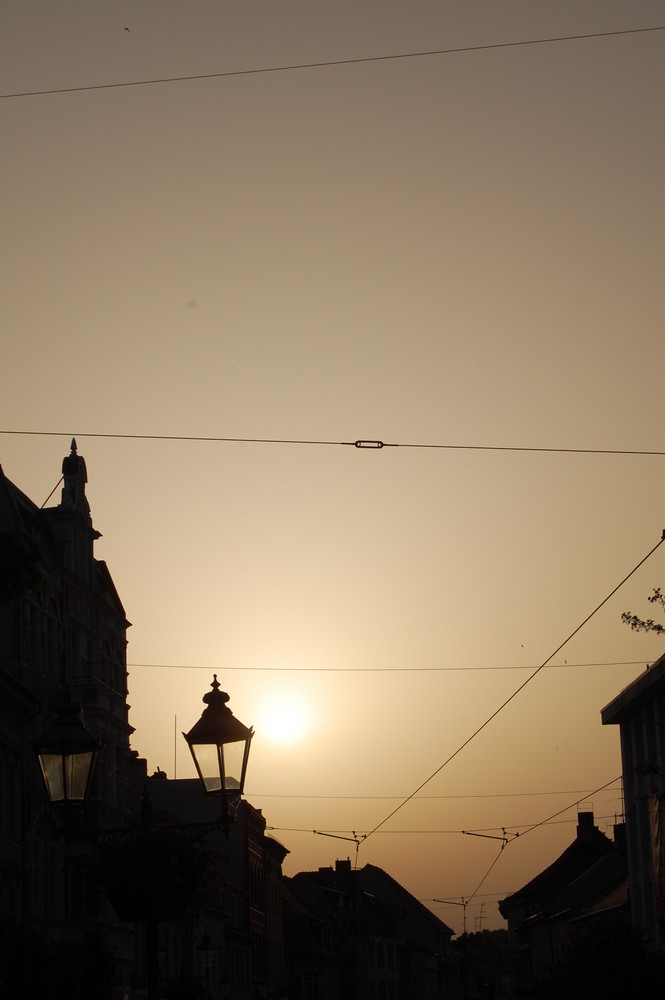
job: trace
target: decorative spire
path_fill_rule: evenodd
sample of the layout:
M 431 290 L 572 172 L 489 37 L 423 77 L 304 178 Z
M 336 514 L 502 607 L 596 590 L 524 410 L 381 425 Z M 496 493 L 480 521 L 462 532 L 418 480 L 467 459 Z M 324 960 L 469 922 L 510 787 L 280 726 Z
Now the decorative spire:
M 87 481 L 87 471 L 84 459 L 77 454 L 77 446 L 75 438 L 72 438 L 70 454 L 64 458 L 62 465 L 62 472 L 64 481 L 60 507 L 74 509 L 89 519 L 90 515 L 90 509 L 85 494 L 85 485 Z

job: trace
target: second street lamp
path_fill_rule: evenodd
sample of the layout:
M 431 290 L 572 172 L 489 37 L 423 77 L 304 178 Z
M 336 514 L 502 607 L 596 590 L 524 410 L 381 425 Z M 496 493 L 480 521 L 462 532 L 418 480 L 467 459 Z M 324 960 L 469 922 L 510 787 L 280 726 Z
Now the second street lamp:
M 66 809 L 70 803 L 82 803 L 87 799 L 94 775 L 101 748 L 101 740 L 95 739 L 84 725 L 80 706 L 69 697 L 56 706 L 57 717 L 55 721 L 35 744 L 35 748 L 49 799 L 52 804 L 63 803 Z
M 230 807 L 238 800 L 243 791 L 250 747 L 254 731 L 236 719 L 227 705 L 230 696 L 221 690 L 215 673 L 211 686 L 212 690 L 202 697 L 206 707 L 197 723 L 183 735 L 190 748 L 196 769 L 206 795 L 220 797 L 224 830 L 228 834 L 230 819 Z

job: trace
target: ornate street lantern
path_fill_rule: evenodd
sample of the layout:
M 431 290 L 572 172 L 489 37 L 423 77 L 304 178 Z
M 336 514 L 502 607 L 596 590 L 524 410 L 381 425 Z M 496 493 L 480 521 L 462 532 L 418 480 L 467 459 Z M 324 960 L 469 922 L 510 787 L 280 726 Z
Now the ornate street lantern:
M 205 931 L 196 950 L 201 967 L 206 971 L 206 977 L 209 970 L 213 967 L 216 956 L 216 948 L 213 944 L 209 936 L 207 931 Z
M 94 738 L 84 725 L 80 706 L 68 697 L 56 706 L 57 717 L 55 721 L 34 745 L 48 796 L 51 803 L 82 803 L 88 798 L 102 744 L 100 740 Z
M 212 691 L 203 696 L 203 701 L 207 706 L 203 711 L 201 717 L 188 733 L 182 733 L 188 744 L 200 779 L 207 796 L 220 796 L 222 804 L 222 816 L 226 829 L 228 825 L 229 805 L 238 799 L 243 792 L 250 745 L 254 731 L 241 723 L 226 705 L 230 696 L 221 690 L 215 673 L 211 686 Z

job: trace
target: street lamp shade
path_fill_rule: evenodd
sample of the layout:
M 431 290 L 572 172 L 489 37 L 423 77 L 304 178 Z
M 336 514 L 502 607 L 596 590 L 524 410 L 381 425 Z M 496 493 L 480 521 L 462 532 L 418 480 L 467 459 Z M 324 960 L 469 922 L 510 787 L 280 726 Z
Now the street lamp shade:
M 199 720 L 184 737 L 188 744 L 200 779 L 206 795 L 220 795 L 224 799 L 240 796 L 243 792 L 250 746 L 254 731 L 237 720 L 227 705 L 230 696 L 221 690 L 215 673 L 211 686 L 212 690 L 204 695 L 203 701 L 206 705 Z
M 101 740 L 95 739 L 84 725 L 80 706 L 68 697 L 56 706 L 57 717 L 55 721 L 34 745 L 48 796 L 51 803 L 84 802 L 88 797 L 101 749 Z

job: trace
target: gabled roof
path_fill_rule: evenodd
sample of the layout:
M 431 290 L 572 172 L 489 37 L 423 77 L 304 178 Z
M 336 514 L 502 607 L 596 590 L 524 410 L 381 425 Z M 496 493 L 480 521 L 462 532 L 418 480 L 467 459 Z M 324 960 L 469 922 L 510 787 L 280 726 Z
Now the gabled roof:
M 418 911 L 421 915 L 445 934 L 452 936 L 455 932 L 428 908 L 415 897 L 382 868 L 368 863 L 363 870 L 370 877 L 378 878 L 391 888 L 393 892 L 403 899 L 406 904 Z
M 614 850 L 613 842 L 593 824 L 593 813 L 579 813 L 576 839 L 553 863 L 520 889 L 498 902 L 501 915 L 507 918 L 510 912 L 524 906 L 533 912 L 544 910 L 576 880 L 595 865 L 600 859 Z
M 594 909 L 606 909 L 611 902 L 613 906 L 627 902 L 627 886 L 628 872 L 627 859 L 617 850 L 613 849 L 575 879 L 545 907 L 544 913 L 552 917 L 564 914 L 576 914 L 587 913 Z
M 443 935 L 451 937 L 455 932 L 382 868 L 369 863 L 358 869 L 351 868 L 350 861 L 337 861 L 335 868 L 321 868 L 315 872 L 301 872 L 293 876 L 293 880 L 309 880 L 341 892 L 374 892 L 383 905 L 399 903 L 403 910 L 418 914 L 419 918 L 426 921 L 430 926 Z M 382 884 L 388 892 L 384 894 L 376 893 L 376 888 Z

